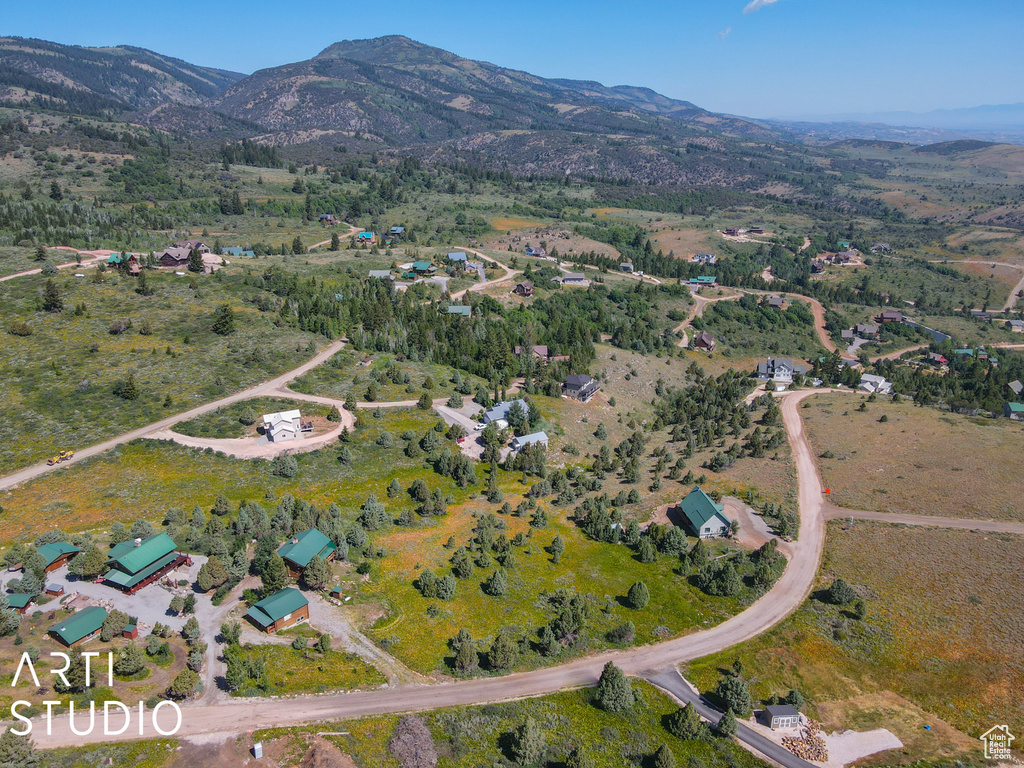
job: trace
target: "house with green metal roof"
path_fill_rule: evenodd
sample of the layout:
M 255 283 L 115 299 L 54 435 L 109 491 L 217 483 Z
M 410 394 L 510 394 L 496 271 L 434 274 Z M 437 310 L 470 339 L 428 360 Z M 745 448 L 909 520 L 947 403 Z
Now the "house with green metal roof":
M 26 593 L 14 593 L 5 595 L 9 606 L 23 615 L 34 601 L 39 596 L 37 595 Z
M 142 540 L 137 539 L 119 543 L 111 549 L 107 563 L 109 570 L 102 576 L 105 583 L 131 594 L 146 586 L 180 565 L 185 564 L 189 561 L 188 557 L 176 551 L 176 545 L 166 533 L 160 533 Z
M 287 587 L 261 600 L 253 605 L 246 614 L 247 618 L 263 631 L 272 634 L 288 627 L 307 621 L 309 617 L 308 601 L 296 588 Z
M 1024 421 L 1024 403 L 1009 402 L 1004 405 L 1004 415 L 1013 420 Z
M 295 535 L 286 543 L 279 548 L 278 553 L 285 562 L 291 576 L 298 579 L 315 555 L 328 561 L 333 558 L 337 545 L 319 530 L 314 528 L 302 532 Z
M 700 538 L 707 538 L 726 535 L 731 528 L 731 521 L 723 514 L 724 506 L 716 502 L 702 490 L 699 486 L 695 486 L 687 496 L 681 501 L 679 508 L 687 524 L 693 534 Z
M 50 628 L 48 632 L 55 640 L 69 648 L 88 641 L 98 635 L 107 616 L 107 611 L 100 606 L 90 606 L 68 617 Z
M 436 268 L 428 261 L 418 261 L 413 263 L 412 268 L 413 271 L 418 274 L 428 274 L 436 272 Z
M 39 546 L 36 551 L 45 559 L 45 572 L 51 572 L 61 567 L 73 557 L 83 550 L 67 542 L 55 542 Z
M 472 311 L 472 306 L 450 305 L 447 308 L 447 314 L 452 315 L 459 315 L 467 317 L 471 317 Z

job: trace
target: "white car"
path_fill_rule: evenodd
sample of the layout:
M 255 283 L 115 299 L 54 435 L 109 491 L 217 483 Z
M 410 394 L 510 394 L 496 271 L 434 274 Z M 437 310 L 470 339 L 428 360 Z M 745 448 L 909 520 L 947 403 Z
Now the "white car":
M 474 431 L 481 431 L 486 428 L 487 425 L 483 423 L 479 423 L 474 426 Z

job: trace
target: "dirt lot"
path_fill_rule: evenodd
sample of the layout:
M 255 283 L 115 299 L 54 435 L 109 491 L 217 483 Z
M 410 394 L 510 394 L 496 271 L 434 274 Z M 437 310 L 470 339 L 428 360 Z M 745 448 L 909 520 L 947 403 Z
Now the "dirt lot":
M 651 237 L 654 246 L 667 254 L 674 253 L 677 258 L 688 259 L 694 254 L 700 252 L 715 252 L 717 243 L 712 231 L 685 227 L 670 226 L 656 232 Z
M 814 452 L 819 455 L 831 452 L 835 458 L 819 458 L 820 471 L 826 486 L 830 488 L 833 503 L 847 508 L 983 519 L 1024 520 L 1024 508 L 1020 504 L 1019 484 L 1006 481 L 1019 474 L 1022 426 L 1005 419 L 984 419 L 951 414 L 906 403 L 896 404 L 883 400 L 867 404 L 867 411 L 860 412 L 858 398 L 848 397 L 840 402 L 817 397 L 802 412 Z M 889 419 L 883 424 L 878 420 L 884 415 Z
M 320 736 L 287 733 L 276 738 L 262 739 L 263 759 L 257 760 L 253 757 L 252 748 L 254 740 L 250 734 L 224 739 L 194 739 L 181 741 L 177 753 L 163 768 L 235 768 L 248 765 L 273 766 L 277 768 L 355 768 L 355 763 L 333 743 Z

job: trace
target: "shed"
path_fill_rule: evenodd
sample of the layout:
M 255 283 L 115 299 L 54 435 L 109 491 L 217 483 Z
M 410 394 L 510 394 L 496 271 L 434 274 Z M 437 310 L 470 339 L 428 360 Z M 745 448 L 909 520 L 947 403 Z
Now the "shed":
M 100 606 L 91 606 L 79 611 L 53 626 L 47 631 L 53 638 L 63 645 L 70 648 L 94 638 L 98 635 L 107 616 L 107 611 Z
M 776 704 L 774 705 L 768 705 L 765 710 L 766 718 L 771 729 L 774 730 L 785 728 L 795 728 L 799 726 L 800 720 L 800 714 L 796 707 L 789 704 Z
M 44 590 L 47 595 L 55 597 L 64 595 L 64 586 L 60 584 L 49 584 L 45 586 Z
M 137 624 L 131 623 L 130 624 L 126 624 L 122 631 L 122 637 L 124 638 L 133 640 L 138 638 L 139 634 Z
M 307 621 L 309 617 L 308 600 L 296 589 L 287 587 L 261 600 L 252 606 L 245 615 L 251 621 L 260 629 L 271 634 L 291 626 Z
M 37 595 L 26 593 L 13 593 L 6 595 L 7 601 L 10 607 L 22 614 L 26 612 L 28 608 L 35 600 Z

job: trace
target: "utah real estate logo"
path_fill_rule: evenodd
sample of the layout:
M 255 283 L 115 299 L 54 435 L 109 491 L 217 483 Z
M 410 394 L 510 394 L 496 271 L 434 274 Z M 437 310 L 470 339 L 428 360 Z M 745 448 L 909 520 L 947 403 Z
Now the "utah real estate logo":
M 979 737 L 984 742 L 984 755 L 986 759 L 995 760 L 1004 760 L 1009 761 L 1013 760 L 1011 753 L 1011 743 L 1015 738 L 1006 724 L 994 726 Z

